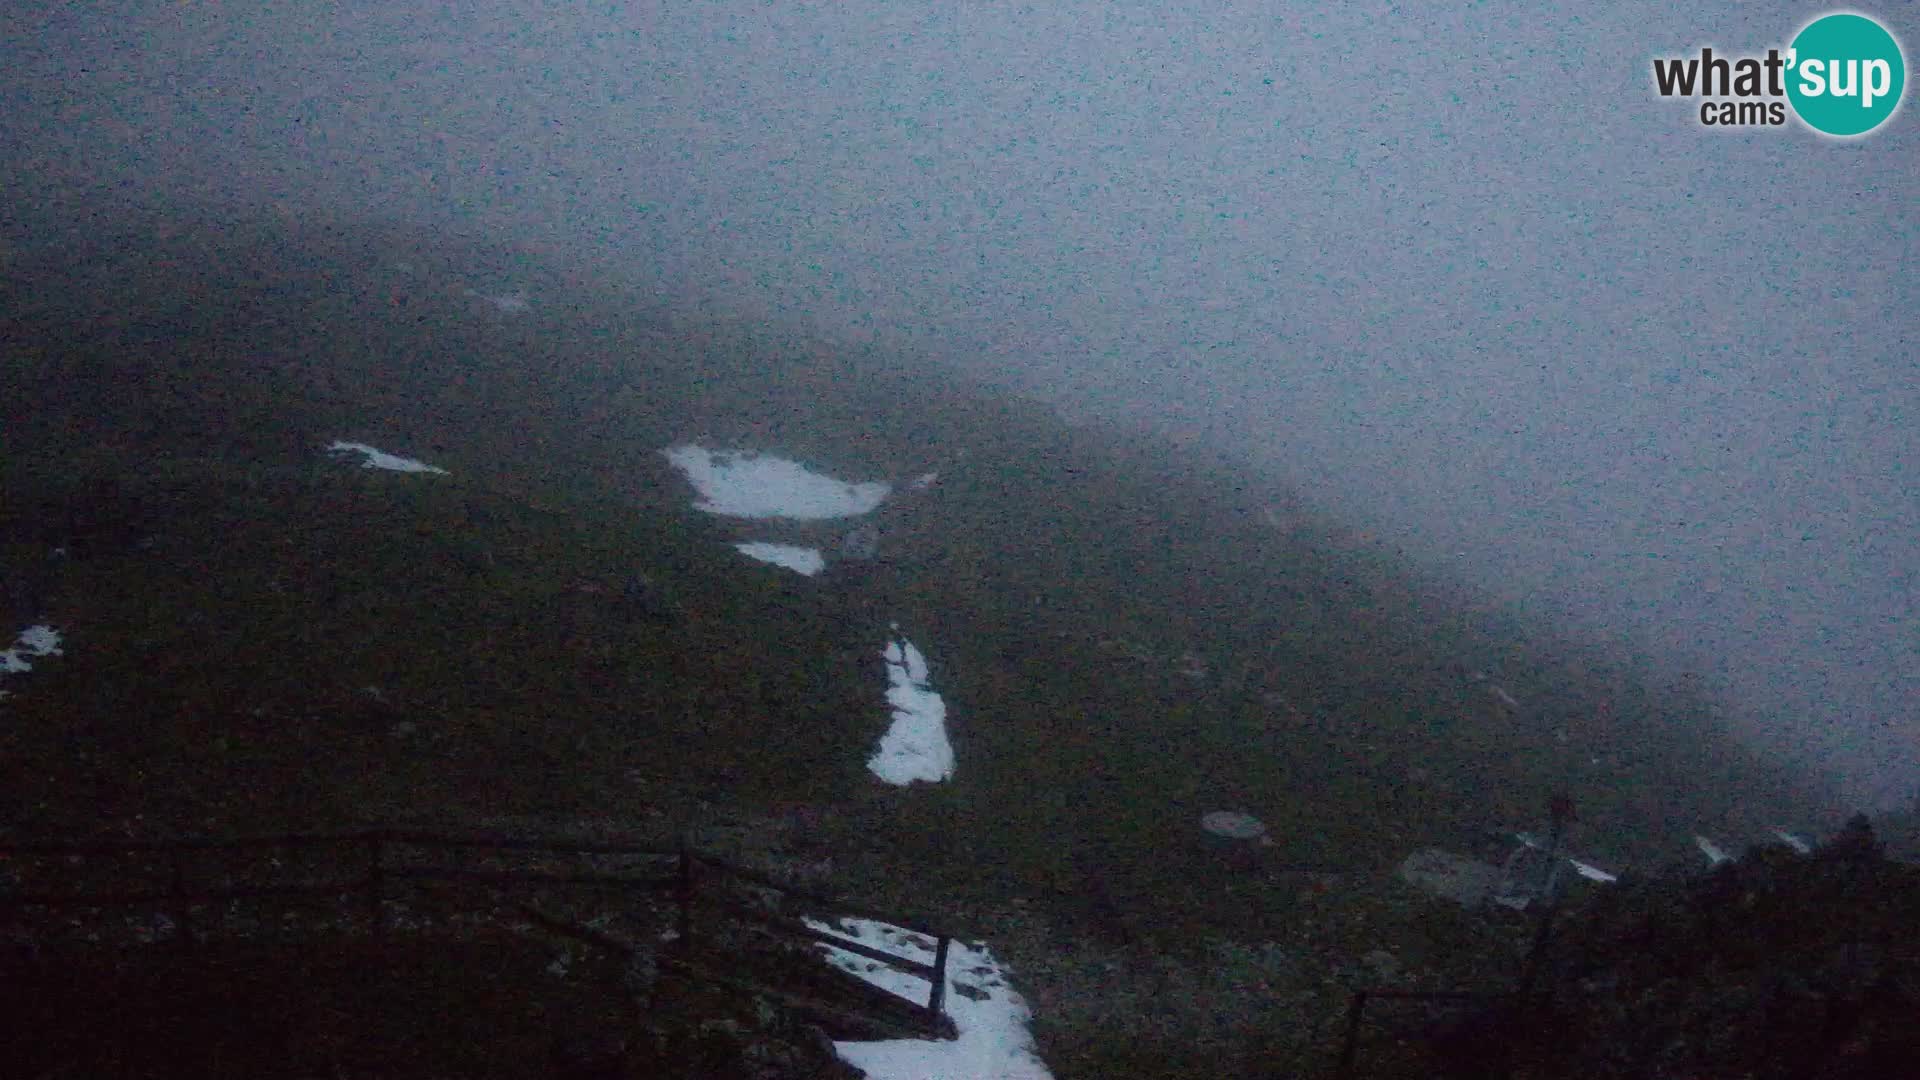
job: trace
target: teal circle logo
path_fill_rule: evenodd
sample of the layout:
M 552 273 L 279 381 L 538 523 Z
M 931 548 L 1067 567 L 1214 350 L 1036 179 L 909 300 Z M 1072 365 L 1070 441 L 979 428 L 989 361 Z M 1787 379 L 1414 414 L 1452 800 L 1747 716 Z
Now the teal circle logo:
M 1851 137 L 1866 134 L 1889 120 L 1899 107 L 1905 84 L 1905 60 L 1899 45 L 1890 32 L 1870 17 L 1852 13 L 1833 13 L 1814 20 L 1801 30 L 1789 47 L 1787 96 L 1797 116 L 1816 131 L 1834 137 Z

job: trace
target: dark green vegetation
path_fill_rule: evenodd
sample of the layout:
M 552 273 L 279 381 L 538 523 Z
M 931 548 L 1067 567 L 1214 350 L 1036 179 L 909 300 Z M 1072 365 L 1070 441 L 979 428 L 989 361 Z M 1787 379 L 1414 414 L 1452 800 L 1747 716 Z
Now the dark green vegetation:
M 15 680 L 0 712 L 0 836 L 252 831 L 396 820 L 602 826 L 819 807 L 814 844 L 834 860 L 833 889 L 990 939 L 1034 1000 L 1041 1045 L 1059 1076 L 1222 1075 L 1223 1062 L 1319 1061 L 1359 956 L 1388 948 L 1422 986 L 1510 973 L 1518 935 L 1416 899 L 1389 877 L 1407 851 L 1501 827 L 1535 827 L 1550 792 L 1569 790 L 1585 822 L 1574 846 L 1613 865 L 1693 861 L 1686 837 L 1698 828 L 1732 843 L 1776 824 L 1818 825 L 1822 802 L 1723 737 L 1704 703 L 1645 680 L 1639 660 L 1516 622 L 1347 544 L 1337 524 L 1299 516 L 1282 532 L 1259 512 L 1289 497 L 1183 453 L 1057 422 L 1050 412 L 884 356 L 838 352 L 787 328 L 737 325 L 645 308 L 615 288 L 567 281 L 526 257 L 347 225 L 212 225 L 130 213 L 93 222 L 54 252 L 15 247 L 0 301 L 0 536 L 11 604 L 62 629 L 66 654 Z M 854 480 L 941 470 L 940 488 L 888 522 L 887 559 L 852 580 L 811 580 L 742 559 L 725 542 L 753 534 L 700 513 L 658 450 L 681 440 L 776 451 Z M 886 725 L 879 650 L 891 619 L 927 652 L 948 705 L 959 771 L 952 784 L 890 790 L 865 773 L 864 757 Z M 1201 842 L 1199 814 L 1242 807 L 1267 821 L 1280 846 L 1248 859 Z M 451 470 L 425 477 L 358 469 L 319 452 L 332 439 L 361 441 Z M 529 289 L 533 310 L 505 318 L 462 292 Z M 1526 707 L 1504 714 L 1462 670 L 1493 669 Z M 1270 870 L 1294 862 L 1349 868 L 1330 892 Z M 640 610 L 622 591 L 636 572 L 659 585 L 667 612 Z M 1096 1007 L 1099 994 L 1135 998 L 1131 1014 Z M 1204 679 L 1180 672 L 1184 653 L 1204 660 Z

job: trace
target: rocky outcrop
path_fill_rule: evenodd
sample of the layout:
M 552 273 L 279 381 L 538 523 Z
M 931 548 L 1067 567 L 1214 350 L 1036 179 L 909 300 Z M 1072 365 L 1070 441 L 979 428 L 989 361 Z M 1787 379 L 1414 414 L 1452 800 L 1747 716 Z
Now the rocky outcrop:
M 1697 879 L 1624 882 L 1593 893 L 1586 906 L 1564 915 L 1529 996 L 1446 1034 L 1439 1047 L 1449 1075 L 1544 1080 L 1549 1077 L 1633 1078 L 1734 1077 L 1828 1080 L 1906 1075 L 1920 1053 L 1920 947 L 1920 868 L 1886 859 L 1865 820 L 1858 818 L 1832 842 L 1805 858 L 1784 847 L 1759 847 Z

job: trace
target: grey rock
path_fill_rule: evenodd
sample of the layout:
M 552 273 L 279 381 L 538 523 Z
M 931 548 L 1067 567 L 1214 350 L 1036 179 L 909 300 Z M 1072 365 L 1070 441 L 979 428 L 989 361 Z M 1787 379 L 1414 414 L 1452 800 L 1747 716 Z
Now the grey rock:
M 1499 867 L 1436 849 L 1427 849 L 1410 855 L 1400 866 L 1399 873 L 1403 880 L 1432 895 L 1458 903 L 1469 909 L 1479 908 L 1495 895 L 1502 883 L 1503 874 Z
M 880 540 L 879 529 L 870 523 L 864 523 L 855 527 L 843 536 L 838 548 L 839 556 L 843 559 L 854 561 L 868 561 L 877 558 L 879 554 Z

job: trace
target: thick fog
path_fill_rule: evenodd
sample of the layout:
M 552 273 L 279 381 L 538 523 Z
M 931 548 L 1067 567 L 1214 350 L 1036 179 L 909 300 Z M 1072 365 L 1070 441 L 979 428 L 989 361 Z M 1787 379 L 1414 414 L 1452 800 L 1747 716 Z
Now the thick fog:
M 10 201 L 22 212 L 44 188 L 95 188 L 296 213 L 313 205 L 496 237 L 629 274 L 636 287 L 734 314 L 792 321 L 840 340 L 951 362 L 1059 403 L 1069 419 L 1115 418 L 1218 444 L 1430 567 L 1448 567 L 1528 609 L 1660 654 L 1718 691 L 1769 745 L 1840 769 L 1856 799 L 1900 800 L 1919 787 L 1920 391 L 1916 391 L 1915 266 L 1920 147 L 1912 104 L 1878 133 L 1840 144 L 1797 125 L 1710 131 L 1688 103 L 1654 95 L 1652 57 L 1781 47 L 1821 7 L 1778 3 L 1659 5 L 1168 3 L 651 3 L 253 3 L 45 5 L 53 14 L 8 17 L 3 128 Z M 1914 55 L 1912 8 L 1879 10 Z

